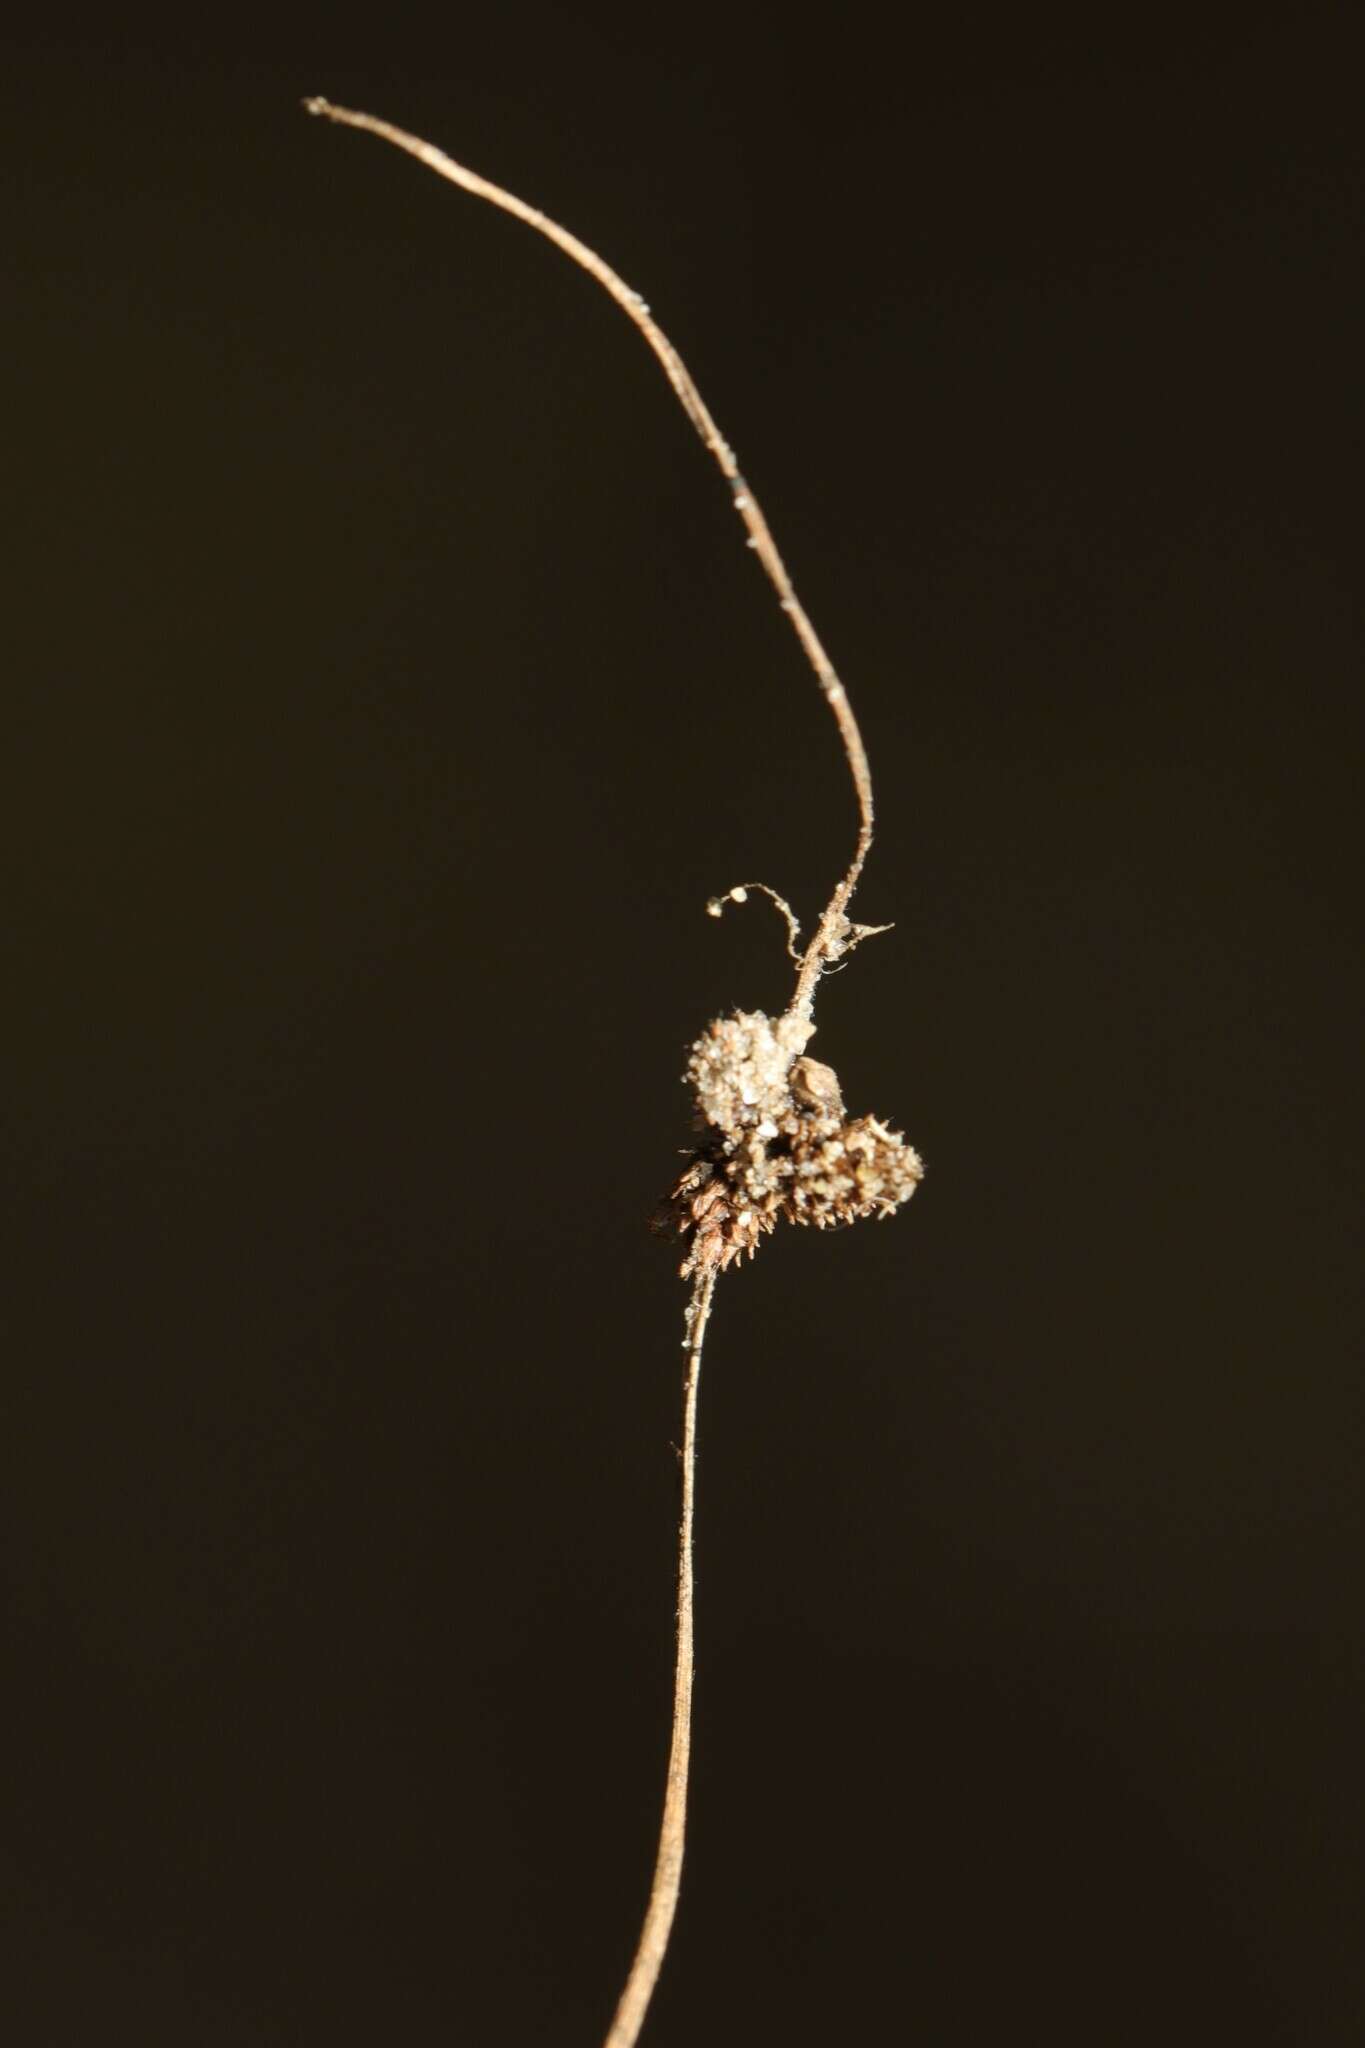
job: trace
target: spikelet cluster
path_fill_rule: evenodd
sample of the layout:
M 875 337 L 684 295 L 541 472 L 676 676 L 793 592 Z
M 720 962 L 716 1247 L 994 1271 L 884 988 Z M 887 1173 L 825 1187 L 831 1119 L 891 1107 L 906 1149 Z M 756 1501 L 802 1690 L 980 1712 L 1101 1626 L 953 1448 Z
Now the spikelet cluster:
M 685 1243 L 682 1274 L 726 1266 L 757 1246 L 781 1219 L 822 1228 L 841 1227 L 862 1217 L 891 1215 L 913 1192 L 924 1172 L 921 1160 L 901 1136 L 871 1115 L 848 1119 L 835 1071 L 803 1053 L 814 1027 L 789 1015 L 774 1022 L 761 1012 L 741 1013 L 711 1022 L 692 1046 L 686 1073 L 702 1138 L 656 1218 L 656 1229 Z

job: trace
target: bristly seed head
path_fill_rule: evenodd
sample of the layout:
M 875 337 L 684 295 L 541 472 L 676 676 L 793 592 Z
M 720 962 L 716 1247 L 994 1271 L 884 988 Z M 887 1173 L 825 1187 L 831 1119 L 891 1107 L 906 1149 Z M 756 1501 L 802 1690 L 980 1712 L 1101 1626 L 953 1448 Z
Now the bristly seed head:
M 685 1240 L 684 1276 L 711 1267 L 723 1269 L 746 1252 L 751 1256 L 780 1218 L 821 1228 L 840 1227 L 865 1216 L 887 1216 L 912 1195 L 924 1172 L 921 1160 L 903 1138 L 871 1115 L 848 1120 L 835 1070 L 803 1054 L 814 1026 L 789 1014 L 774 1022 L 758 1011 L 712 1021 L 692 1046 L 685 1077 L 693 1092 L 697 1125 L 705 1134 L 654 1221 L 659 1233 Z

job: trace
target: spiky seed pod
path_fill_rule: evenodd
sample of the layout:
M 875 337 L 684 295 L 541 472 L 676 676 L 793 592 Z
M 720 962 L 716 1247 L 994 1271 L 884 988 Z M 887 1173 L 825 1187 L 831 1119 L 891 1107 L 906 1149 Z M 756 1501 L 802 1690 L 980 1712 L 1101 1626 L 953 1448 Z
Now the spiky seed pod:
M 742 1013 L 710 1023 L 692 1048 L 685 1077 L 692 1089 L 697 1123 L 705 1134 L 656 1217 L 656 1229 L 684 1240 L 683 1275 L 725 1266 L 755 1249 L 781 1218 L 822 1229 L 843 1226 L 865 1216 L 887 1217 L 913 1193 L 923 1174 L 923 1163 L 902 1136 L 871 1115 L 848 1119 L 834 1069 L 803 1054 L 812 1026 L 788 1015 L 774 1023 L 762 1013 Z

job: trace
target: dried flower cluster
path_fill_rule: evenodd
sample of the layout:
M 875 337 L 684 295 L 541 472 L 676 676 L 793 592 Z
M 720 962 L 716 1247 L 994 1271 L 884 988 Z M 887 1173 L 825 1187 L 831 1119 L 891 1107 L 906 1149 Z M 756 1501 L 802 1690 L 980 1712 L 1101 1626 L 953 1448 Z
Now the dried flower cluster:
M 789 1013 L 775 1023 L 761 1012 L 740 1012 L 710 1024 L 692 1047 L 685 1078 L 693 1090 L 697 1124 L 706 1133 L 655 1219 L 659 1233 L 684 1239 L 683 1276 L 724 1267 L 756 1246 L 780 1219 L 821 1228 L 844 1226 L 863 1216 L 887 1216 L 912 1195 L 923 1173 L 922 1161 L 902 1137 L 871 1116 L 848 1119 L 834 1069 L 803 1054 L 814 1025 Z

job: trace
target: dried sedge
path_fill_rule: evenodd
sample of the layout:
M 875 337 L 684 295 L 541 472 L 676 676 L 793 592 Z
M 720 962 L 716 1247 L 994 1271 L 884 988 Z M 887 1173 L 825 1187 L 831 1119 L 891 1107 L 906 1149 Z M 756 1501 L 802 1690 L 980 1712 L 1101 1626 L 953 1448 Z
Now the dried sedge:
M 836 720 L 857 799 L 859 824 L 854 854 L 804 950 L 790 906 L 764 884 L 740 885 L 707 906 L 713 916 L 757 887 L 770 896 L 786 920 L 797 979 L 790 1007 L 778 1020 L 747 1011 L 710 1022 L 691 1047 L 686 1073 L 700 1138 L 654 1221 L 657 1229 L 683 1244 L 681 1272 L 693 1282 L 686 1312 L 677 1649 L 672 1737 L 656 1867 L 637 1952 L 606 2039 L 606 2048 L 634 2048 L 664 1958 L 678 1897 L 683 1853 L 690 1744 L 694 1614 L 692 1553 L 697 1399 L 704 1336 L 718 1274 L 756 1248 L 781 1220 L 826 1229 L 893 1213 L 914 1191 L 924 1171 L 919 1157 L 900 1135 L 872 1116 L 847 1117 L 835 1071 L 807 1054 L 819 977 L 880 928 L 853 924 L 846 911 L 873 840 L 872 784 L 861 737 L 844 689 L 796 594 L 760 508 L 685 366 L 641 299 L 596 253 L 544 214 L 420 140 L 382 120 L 314 98 L 304 102 L 310 113 L 381 136 L 446 179 L 537 229 L 594 278 L 621 306 L 654 352 L 690 420 L 730 486 L 749 540 L 797 636 Z

